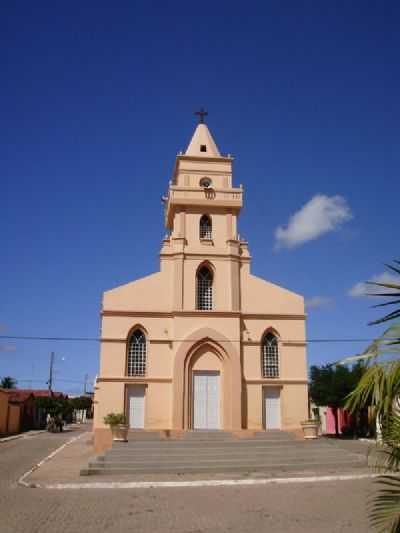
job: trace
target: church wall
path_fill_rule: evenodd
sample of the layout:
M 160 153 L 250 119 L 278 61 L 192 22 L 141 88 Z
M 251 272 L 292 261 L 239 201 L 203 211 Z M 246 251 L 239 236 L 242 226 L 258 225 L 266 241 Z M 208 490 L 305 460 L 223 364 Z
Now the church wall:
M 289 341 L 302 342 L 305 340 L 305 322 L 303 319 L 265 318 L 245 318 L 243 320 L 244 340 L 249 340 L 260 343 L 264 334 L 269 329 L 273 329 L 283 343 Z
M 125 403 L 124 390 L 124 383 L 120 382 L 104 382 L 102 381 L 96 384 L 95 397 L 94 422 L 94 427 L 107 428 L 103 421 L 104 417 L 111 412 L 118 413 L 124 412 Z
M 217 258 L 211 258 L 209 261 L 213 267 L 214 273 L 213 291 L 214 311 L 226 311 L 230 310 L 230 262 Z M 189 310 L 195 310 L 196 306 L 196 273 L 198 268 L 207 256 L 204 256 L 204 259 L 196 258 L 186 258 L 184 268 L 184 309 Z
M 246 413 L 244 419 L 247 424 L 247 428 L 251 430 L 264 430 L 263 412 L 264 394 L 263 388 L 277 386 L 280 388 L 281 418 L 282 429 L 291 430 L 299 429 L 301 421 L 308 418 L 308 388 L 306 383 L 302 384 L 270 384 L 266 385 L 258 384 L 247 384 L 245 387 L 244 412 Z
M 307 380 L 307 375 L 304 370 L 304 364 L 305 355 L 304 348 L 283 347 L 279 345 L 279 378 L 273 378 L 277 381 L 282 380 Z M 258 380 L 262 379 L 261 359 L 261 345 L 243 345 L 243 375 L 245 380 Z
M 286 385 L 282 388 L 281 395 L 282 428 L 286 429 L 299 429 L 300 422 L 308 418 L 308 388 L 307 383 L 303 384 L 294 384 Z
M 211 177 L 214 186 L 220 188 L 227 187 L 231 187 L 232 183 L 232 161 L 230 160 L 210 161 L 206 159 L 197 158 L 195 159 L 179 159 L 179 169 L 177 179 L 177 185 L 182 186 L 189 186 L 198 187 L 200 179 L 205 176 Z M 186 178 L 188 175 L 189 179 Z
M 217 356 L 208 350 L 202 350 L 199 354 L 197 359 L 193 365 L 192 370 L 195 371 L 199 371 L 203 370 L 208 371 L 221 371 L 221 363 Z
M 215 248 L 225 249 L 227 237 L 227 226 L 225 210 L 217 213 L 212 211 L 211 209 L 201 208 L 196 209 L 192 208 L 186 215 L 186 237 L 188 244 L 186 251 L 190 253 L 193 247 L 204 254 L 212 253 Z M 212 222 L 212 244 L 201 244 L 199 233 L 199 225 L 201 216 L 207 213 L 210 217 Z
M 304 301 L 303 297 L 278 286 L 251 275 L 246 272 L 247 266 L 241 268 L 241 308 L 243 313 L 285 314 L 304 315 Z
M 305 331 L 304 320 L 282 320 L 248 319 L 244 318 L 242 323 L 243 325 L 243 372 L 246 379 L 261 379 L 261 346 L 262 338 L 265 332 L 270 329 L 278 335 L 279 339 L 279 347 L 280 379 L 288 379 L 307 380 L 306 349 L 303 344 L 305 337 Z M 286 340 L 294 342 L 294 344 L 287 344 Z
M 175 319 L 174 326 L 174 337 L 177 341 L 174 345 L 174 352 L 176 352 L 179 341 L 184 340 L 191 334 L 203 328 L 209 328 L 217 331 L 236 346 L 236 341 L 240 341 L 240 325 L 239 318 L 235 317 L 202 316 L 197 314 L 194 316 L 180 316 Z
M 280 369 L 282 378 L 287 379 L 300 379 L 307 380 L 306 348 L 303 346 L 287 346 L 283 345 L 280 354 Z
M 103 342 L 101 346 L 100 369 L 100 376 L 105 377 L 120 377 L 125 375 L 126 363 L 126 342 L 110 343 L 105 343 Z
M 129 311 L 139 307 L 141 311 L 150 311 L 156 309 L 159 311 L 166 311 L 170 310 L 171 304 L 172 292 L 171 285 L 165 275 L 165 273 L 158 272 L 144 278 L 115 288 L 103 293 L 103 309 L 112 310 L 125 310 Z
M 104 316 L 102 322 L 102 338 L 111 339 L 127 339 L 128 335 L 132 328 L 136 325 L 142 326 L 151 340 L 155 339 L 169 341 L 169 333 L 172 327 L 173 319 L 168 317 L 148 316 L 139 316 Z
M 248 384 L 244 385 L 245 389 L 245 413 L 247 413 L 247 418 L 246 416 L 245 421 L 247 429 L 254 430 L 261 430 L 263 426 L 262 413 L 262 386 L 258 384 Z
M 155 429 L 167 429 L 171 428 L 172 408 L 172 383 L 149 383 L 146 389 L 145 398 L 145 428 L 150 430 Z

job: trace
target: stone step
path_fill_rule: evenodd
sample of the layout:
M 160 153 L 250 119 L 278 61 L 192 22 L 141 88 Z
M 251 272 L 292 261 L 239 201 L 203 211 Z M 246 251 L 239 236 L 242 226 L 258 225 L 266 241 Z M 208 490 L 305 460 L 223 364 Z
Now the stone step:
M 273 440 L 278 439 L 295 440 L 295 436 L 291 433 L 278 430 L 260 431 L 252 433 L 250 432 L 240 433 L 236 433 L 220 431 L 196 430 L 193 430 L 182 433 L 180 439 L 185 441 L 196 440 L 240 440 L 243 438 L 257 439 L 259 438 Z
M 284 452 L 277 450 L 272 453 L 266 453 L 258 450 L 250 454 L 245 451 L 241 451 L 227 452 L 222 450 L 215 453 L 208 453 L 204 452 L 192 453 L 185 452 L 181 453 L 158 453 L 156 454 L 143 452 L 139 454 L 111 454 L 100 456 L 96 459 L 105 462 L 138 462 L 179 461 L 196 461 L 200 460 L 207 461 L 223 460 L 228 458 L 231 460 L 241 461 L 252 460 L 267 460 L 274 461 L 281 458 L 288 458 L 294 461 L 299 461 L 311 458 L 319 459 L 333 457 L 348 458 L 360 458 L 366 460 L 366 455 L 351 453 L 343 454 L 341 450 L 334 449 L 330 450 L 323 450 L 304 452 L 300 454 L 295 450 L 288 452 Z
M 205 453 L 200 452 L 195 454 L 185 453 L 164 453 L 152 454 L 148 453 L 132 454 L 112 454 L 99 457 L 99 460 L 106 462 L 112 462 L 117 461 L 121 462 L 132 461 L 138 462 L 145 461 L 167 461 L 182 460 L 186 459 L 191 460 L 216 460 L 222 458 L 228 458 L 239 461 L 249 459 L 262 460 L 267 458 L 271 460 L 282 457 L 286 458 L 290 458 L 294 460 L 302 460 L 305 458 L 343 457 L 342 453 L 334 450 L 330 451 L 307 452 L 300 455 L 296 452 L 288 453 L 284 453 L 278 450 L 273 453 L 266 454 L 262 451 L 256 451 L 250 454 L 245 452 L 231 452 L 229 453 L 222 451 L 215 453 Z M 346 455 L 356 458 L 364 456 L 351 453 Z
M 147 442 L 170 441 L 179 441 L 183 442 L 192 441 L 233 441 L 240 440 L 244 438 L 251 439 L 282 440 L 296 440 L 293 433 L 276 430 L 261 431 L 235 434 L 235 433 L 217 430 L 216 431 L 204 430 L 194 430 L 182 432 L 176 432 L 167 430 L 156 431 L 130 430 L 128 434 L 129 441 L 143 441 Z
M 263 472 L 272 473 L 278 471 L 284 472 L 289 471 L 303 470 L 308 468 L 320 470 L 328 468 L 332 470 L 343 468 L 359 468 L 365 465 L 365 461 L 355 460 L 342 460 L 340 461 L 336 460 L 312 461 L 312 460 L 294 463 L 286 462 L 274 463 L 268 462 L 244 463 L 232 462 L 220 463 L 222 462 L 212 463 L 208 462 L 203 464 L 186 463 L 182 464 L 154 464 L 150 465 L 136 464 L 125 464 L 121 466 L 117 466 L 112 464 L 105 465 L 97 464 L 89 464 L 88 474 L 173 474 L 220 473 L 253 472 Z
M 261 446 L 277 446 L 286 445 L 294 447 L 303 446 L 313 446 L 315 441 L 314 442 L 310 441 L 280 440 L 269 441 L 261 439 L 240 439 L 236 440 L 222 441 L 218 440 L 203 441 L 191 440 L 184 441 L 180 440 L 146 441 L 148 442 L 140 441 L 114 442 L 112 450 L 123 449 L 154 448 L 171 448 L 210 447 L 208 446 L 217 447 Z

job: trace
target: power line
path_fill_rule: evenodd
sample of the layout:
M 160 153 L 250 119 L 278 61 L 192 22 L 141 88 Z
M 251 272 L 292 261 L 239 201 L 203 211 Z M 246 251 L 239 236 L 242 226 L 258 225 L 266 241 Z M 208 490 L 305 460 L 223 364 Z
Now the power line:
M 62 379 L 54 378 L 53 380 L 53 384 L 55 382 L 61 382 L 72 383 L 82 385 L 85 383 L 82 381 L 74 380 Z M 47 383 L 46 377 L 42 379 L 17 379 L 18 382 L 40 382 Z
M 22 336 L 0 335 L 0 339 L 15 340 L 51 341 L 64 341 L 93 342 L 116 341 L 125 342 L 127 339 L 114 339 L 87 337 L 56 337 L 34 336 Z M 302 340 L 295 339 L 297 340 L 280 339 L 284 342 L 291 342 L 296 343 L 300 342 L 311 343 L 336 343 L 359 342 L 372 342 L 376 340 L 376 338 L 318 338 L 312 339 Z M 156 339 L 166 342 L 193 342 L 193 339 L 173 339 L 168 338 L 164 339 Z M 252 342 L 251 338 L 243 341 L 238 339 L 226 339 L 224 340 L 218 340 L 218 342 Z M 389 337 L 384 340 L 398 340 L 396 336 L 392 338 Z

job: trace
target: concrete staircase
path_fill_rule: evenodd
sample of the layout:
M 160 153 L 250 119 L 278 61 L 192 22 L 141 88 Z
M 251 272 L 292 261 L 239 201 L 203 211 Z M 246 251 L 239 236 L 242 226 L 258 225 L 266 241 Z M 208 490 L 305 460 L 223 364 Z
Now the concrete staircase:
M 165 439 L 157 432 L 130 432 L 128 443 L 115 442 L 112 449 L 90 461 L 87 469 L 81 474 L 158 474 L 247 473 L 252 474 L 261 472 L 272 474 L 303 470 L 341 470 L 351 468 L 366 467 L 366 454 L 358 453 L 341 448 L 336 443 L 325 439 L 310 441 L 297 440 L 292 434 L 281 431 L 260 432 L 252 436 L 237 437 L 230 433 L 219 431 L 194 431 L 185 433 L 180 439 Z

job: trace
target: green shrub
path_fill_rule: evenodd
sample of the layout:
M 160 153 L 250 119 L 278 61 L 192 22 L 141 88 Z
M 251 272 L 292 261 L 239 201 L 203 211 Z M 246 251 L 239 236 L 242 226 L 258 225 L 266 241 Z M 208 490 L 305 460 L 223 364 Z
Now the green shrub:
M 109 413 L 103 419 L 105 424 L 108 425 L 112 426 L 117 425 L 126 425 L 127 421 L 125 414 L 121 413 Z

